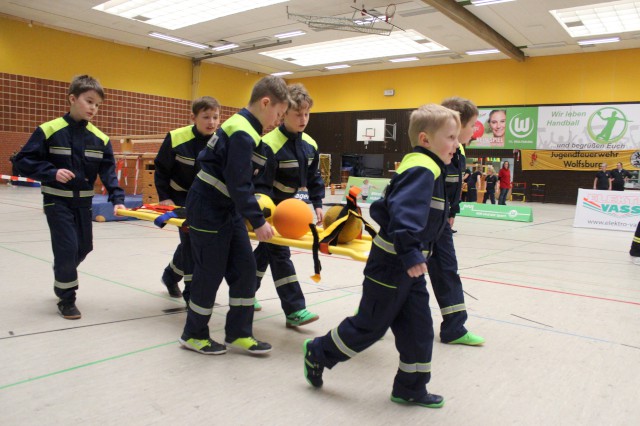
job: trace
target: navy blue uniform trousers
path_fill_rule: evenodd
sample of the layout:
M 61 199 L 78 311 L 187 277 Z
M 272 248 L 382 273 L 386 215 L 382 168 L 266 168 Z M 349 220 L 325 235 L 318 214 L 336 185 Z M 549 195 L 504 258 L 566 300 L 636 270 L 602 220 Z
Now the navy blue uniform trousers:
M 193 260 L 191 252 L 190 232 L 186 232 L 181 228 L 179 228 L 179 234 L 180 242 L 175 251 L 171 262 L 165 269 L 163 276 L 163 281 L 167 284 L 177 283 L 184 277 L 184 286 L 183 296 L 184 300 L 188 302 L 190 298 L 190 288 L 192 279 L 193 267 Z
M 440 329 L 440 337 L 443 342 L 448 343 L 461 337 L 468 332 L 464 326 L 467 318 L 462 282 L 458 273 L 458 265 L 453 240 L 453 236 L 450 225 L 447 223 L 442 233 L 435 243 L 432 255 L 428 261 L 428 271 L 434 294 L 438 302 L 443 319 Z
M 369 347 L 380 339 L 390 327 L 395 336 L 395 344 L 400 356 L 399 365 L 393 384 L 393 395 L 404 399 L 419 398 L 427 393 L 426 387 L 431 375 L 431 360 L 434 336 L 432 319 L 429 308 L 429 297 L 424 276 L 413 278 L 409 276 L 396 255 L 390 254 L 373 245 L 364 273 L 363 292 L 358 311 L 356 315 L 345 319 L 334 329 L 322 337 L 315 338 L 308 347 L 316 358 L 325 366 L 331 368 L 339 362 L 346 361 Z
M 54 293 L 65 302 L 75 302 L 78 279 L 77 267 L 93 249 L 92 236 L 92 214 L 90 204 L 88 206 L 86 200 L 82 200 L 83 207 L 74 206 L 74 199 L 67 200 L 59 197 L 44 196 L 44 210 L 49 228 L 54 258 Z
M 254 251 L 257 267 L 257 284 L 256 291 L 260 288 L 262 280 L 268 266 L 271 268 L 272 276 L 278 295 L 281 301 L 281 306 L 286 316 L 305 308 L 306 304 L 303 292 L 298 281 L 294 265 L 290 258 L 291 255 L 289 247 L 262 242 L 260 242 Z
M 210 337 L 208 323 L 212 313 L 217 291 L 224 278 L 229 286 L 229 310 L 226 317 L 225 333 L 227 342 L 239 338 L 252 336 L 252 325 L 254 312 L 253 305 L 255 294 L 255 285 L 256 267 L 251 245 L 244 220 L 240 215 L 217 207 L 215 200 L 210 200 L 195 191 L 190 191 L 187 201 L 190 240 L 194 266 L 189 304 L 184 332 L 189 338 L 204 339 Z

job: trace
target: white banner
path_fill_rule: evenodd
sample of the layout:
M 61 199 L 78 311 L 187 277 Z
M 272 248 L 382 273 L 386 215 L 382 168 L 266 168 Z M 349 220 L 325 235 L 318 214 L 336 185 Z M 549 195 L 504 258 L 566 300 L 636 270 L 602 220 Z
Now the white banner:
M 628 231 L 634 232 L 640 219 L 640 191 L 607 191 L 583 189 L 579 189 L 573 226 L 578 227 Z
M 640 104 L 627 104 L 603 105 L 594 105 L 552 106 L 538 107 L 537 149 L 554 150 L 604 150 L 608 151 L 627 150 L 640 150 Z

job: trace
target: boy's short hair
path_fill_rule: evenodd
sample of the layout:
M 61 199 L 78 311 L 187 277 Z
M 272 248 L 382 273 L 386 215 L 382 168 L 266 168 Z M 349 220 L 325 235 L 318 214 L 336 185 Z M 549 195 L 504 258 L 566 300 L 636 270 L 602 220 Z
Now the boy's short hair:
M 217 99 L 209 96 L 204 96 L 194 100 L 192 103 L 192 112 L 196 117 L 199 112 L 209 110 L 220 110 L 221 106 Z
M 249 103 L 250 105 L 267 96 L 273 103 L 283 103 L 289 101 L 289 91 L 285 82 L 282 78 L 275 76 L 265 76 L 255 84 L 252 91 Z
M 462 126 L 466 126 L 473 117 L 480 115 L 477 106 L 472 102 L 470 100 L 459 97 L 451 97 L 446 99 L 442 102 L 442 106 L 446 107 L 452 110 L 459 112 Z
M 428 104 L 420 107 L 412 112 L 410 116 L 409 127 L 408 132 L 412 147 L 419 146 L 419 133 L 424 132 L 432 137 L 449 119 L 454 119 L 460 128 L 460 117 L 458 112 L 437 104 Z
M 77 97 L 86 92 L 92 90 L 96 91 L 103 101 L 105 97 L 104 90 L 100 83 L 94 78 L 88 75 L 81 75 L 75 77 L 72 81 L 67 92 L 67 96 L 73 95 Z
M 313 105 L 313 100 L 304 86 L 300 83 L 296 83 L 288 86 L 289 94 L 289 105 L 288 110 L 299 111 L 305 103 L 307 104 L 310 109 Z

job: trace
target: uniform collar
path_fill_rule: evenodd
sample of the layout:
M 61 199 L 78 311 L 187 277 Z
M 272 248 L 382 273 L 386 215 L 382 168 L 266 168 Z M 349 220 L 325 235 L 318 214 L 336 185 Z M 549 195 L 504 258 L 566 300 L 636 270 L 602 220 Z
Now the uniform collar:
M 445 165 L 441 159 L 436 155 L 429 150 L 426 149 L 420 146 L 417 146 L 413 148 L 413 152 L 417 152 L 426 155 L 435 161 L 438 166 L 442 169 L 446 166 Z
M 63 117 L 66 122 L 72 127 L 79 127 L 83 128 L 87 126 L 88 122 L 89 121 L 85 120 L 75 121 L 70 115 L 70 113 L 66 113 Z
M 283 122 L 279 127 L 278 127 L 281 133 L 285 135 L 288 139 L 297 139 L 301 132 L 289 132 L 286 128 L 286 127 Z
M 252 126 L 257 132 L 260 136 L 263 132 L 263 127 L 259 120 L 246 108 L 243 108 L 237 113 L 247 119 Z

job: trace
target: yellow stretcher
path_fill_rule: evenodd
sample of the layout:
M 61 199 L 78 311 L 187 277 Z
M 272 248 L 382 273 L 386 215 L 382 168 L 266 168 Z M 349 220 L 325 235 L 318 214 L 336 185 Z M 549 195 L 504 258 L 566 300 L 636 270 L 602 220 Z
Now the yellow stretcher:
M 347 243 L 339 243 L 336 245 L 328 245 L 328 253 L 346 256 L 358 261 L 366 262 L 371 248 L 372 239 L 369 235 L 363 234 L 362 238 L 353 240 Z M 276 229 L 276 234 L 268 243 L 279 245 L 292 247 L 309 250 L 313 250 L 313 235 L 310 231 L 299 239 L 292 239 L 283 237 L 278 234 Z M 136 210 L 132 210 L 118 209 L 118 215 L 132 217 L 153 222 L 161 213 L 148 209 L 141 208 Z M 173 218 L 164 223 L 180 227 L 183 225 L 184 219 Z M 320 240 L 326 235 L 333 230 L 333 225 L 325 229 L 317 228 Z M 257 240 L 254 232 L 248 232 L 250 239 Z

